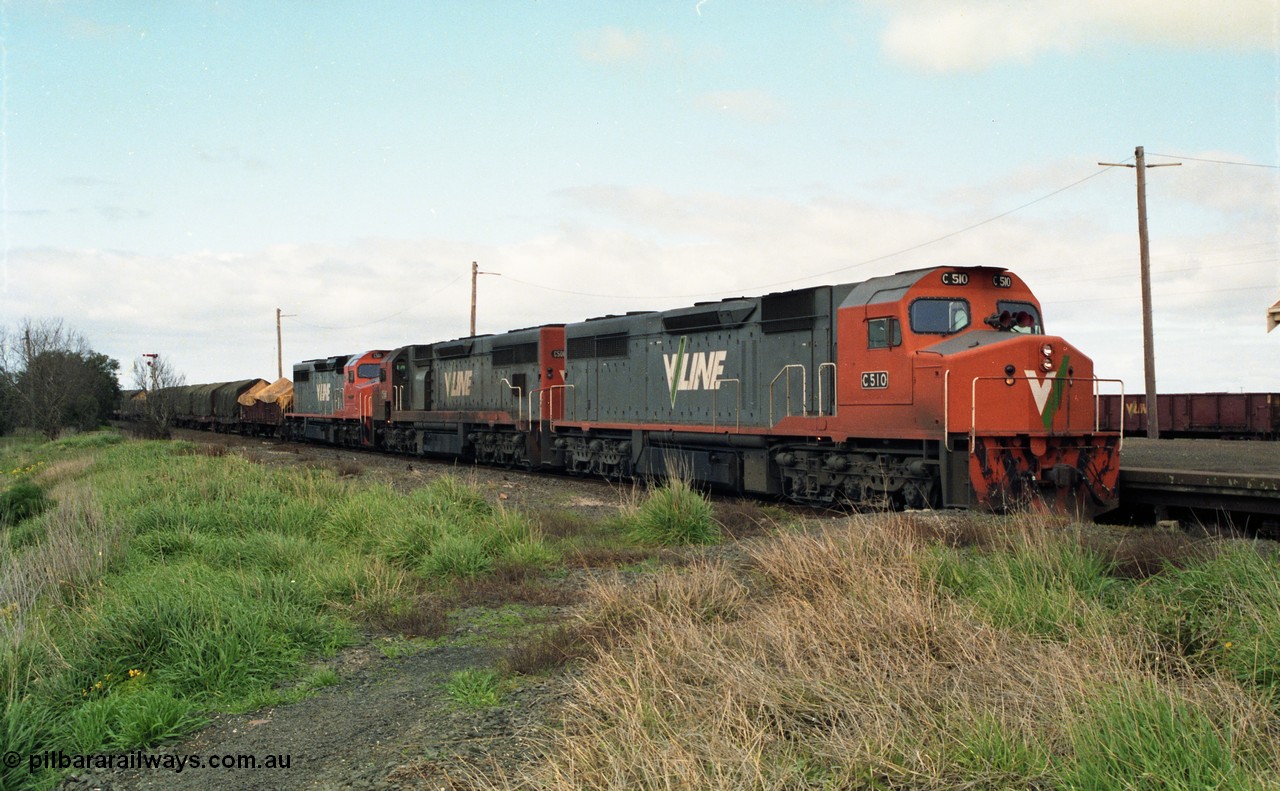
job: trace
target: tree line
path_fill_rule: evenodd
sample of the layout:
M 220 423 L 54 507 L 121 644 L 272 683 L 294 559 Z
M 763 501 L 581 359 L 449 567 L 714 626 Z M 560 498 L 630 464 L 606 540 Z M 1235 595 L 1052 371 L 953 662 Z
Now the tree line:
M 93 350 L 86 339 L 59 319 L 26 319 L 15 328 L 0 327 L 0 434 L 7 434 L 19 428 L 26 428 L 53 439 L 65 430 L 91 430 L 107 421 L 119 404 L 121 393 L 118 380 L 119 362 Z

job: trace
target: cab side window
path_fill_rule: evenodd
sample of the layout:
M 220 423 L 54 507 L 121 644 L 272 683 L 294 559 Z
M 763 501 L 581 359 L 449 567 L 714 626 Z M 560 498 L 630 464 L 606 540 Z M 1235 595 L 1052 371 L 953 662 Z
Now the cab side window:
M 948 334 L 960 331 L 969 326 L 971 314 L 967 300 L 928 298 L 921 298 L 912 303 L 910 307 L 911 330 L 916 333 L 937 334 Z
M 902 341 L 900 324 L 895 317 L 886 317 L 868 320 L 868 349 L 888 348 L 901 345 Z

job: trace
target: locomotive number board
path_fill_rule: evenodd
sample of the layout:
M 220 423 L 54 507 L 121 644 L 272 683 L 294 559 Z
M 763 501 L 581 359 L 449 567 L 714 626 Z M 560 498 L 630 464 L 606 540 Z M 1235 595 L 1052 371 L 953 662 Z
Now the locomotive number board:
M 863 389 L 887 389 L 889 380 L 888 371 L 868 371 L 861 374 L 861 385 Z
M 969 284 L 969 277 L 968 273 L 962 272 L 944 272 L 941 276 L 941 281 L 944 285 L 953 286 L 964 286 Z

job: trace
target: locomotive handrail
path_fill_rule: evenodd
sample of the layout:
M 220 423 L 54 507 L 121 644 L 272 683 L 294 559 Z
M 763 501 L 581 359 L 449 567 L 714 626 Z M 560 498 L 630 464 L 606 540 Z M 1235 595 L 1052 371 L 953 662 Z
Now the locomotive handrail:
M 574 384 L 565 383 L 561 384 L 549 385 L 545 387 L 535 388 L 530 390 L 527 395 L 528 403 L 528 412 L 530 424 L 533 421 L 532 398 L 535 393 L 553 392 L 558 389 L 572 391 L 572 415 L 571 419 L 576 420 L 576 389 Z M 539 421 L 542 415 L 542 404 L 544 400 L 540 394 L 538 408 Z M 550 419 L 552 428 L 554 428 L 554 419 Z
M 1032 377 L 1026 376 L 978 376 L 971 379 L 971 410 L 969 436 L 969 455 L 974 455 L 974 446 L 976 441 L 977 411 L 978 404 L 976 394 L 977 383 L 981 380 L 1010 382 L 1010 380 L 1018 380 L 1031 381 Z M 1095 377 L 1091 377 L 1090 381 L 1094 382 L 1094 397 L 1095 403 L 1094 430 L 1098 432 L 1097 384 L 1099 380 Z M 1076 377 L 1065 377 L 1064 381 L 1070 386 L 1076 381 Z M 1068 430 L 1070 426 L 1070 414 L 1067 418 Z M 1068 401 L 1068 413 L 1070 409 L 1070 402 Z
M 949 379 L 951 371 L 949 368 L 944 374 L 944 393 L 943 397 L 944 411 L 944 429 L 943 434 L 944 444 L 944 448 L 948 453 L 953 450 L 950 445 L 949 424 Z
M 770 401 L 770 426 L 775 425 L 774 414 L 774 391 L 776 383 L 783 375 L 787 374 L 787 397 L 786 401 L 787 409 L 786 417 L 791 417 L 791 410 L 790 372 L 792 368 L 801 370 L 802 386 L 802 416 L 807 415 L 807 371 L 802 364 L 785 364 L 770 383 L 769 391 Z
M 832 395 L 833 401 L 831 415 L 835 417 L 837 410 L 837 377 L 838 371 L 836 363 L 832 362 L 824 362 L 819 365 L 816 379 L 817 385 L 818 417 L 824 416 L 823 407 L 822 374 L 823 369 L 827 367 L 831 368 L 833 372 L 832 377 Z
M 712 428 L 715 429 L 717 425 L 716 421 L 718 413 L 717 396 L 720 385 L 726 382 L 733 382 L 737 387 L 736 391 L 737 399 L 735 418 L 735 433 L 740 432 L 741 392 L 741 381 L 737 378 L 719 378 L 716 388 L 712 389 L 713 397 Z
M 500 382 L 506 385 L 510 390 L 514 390 L 516 394 L 517 408 L 517 419 L 516 424 L 518 431 L 523 418 L 523 392 L 521 387 L 512 385 L 507 378 L 503 377 Z
M 1099 383 L 1116 383 L 1120 385 L 1119 418 L 1119 443 L 1117 447 L 1118 451 L 1123 449 L 1124 436 L 1125 402 L 1125 391 L 1123 379 L 1103 379 L 1094 377 L 1095 431 L 1100 432 L 1100 400 Z

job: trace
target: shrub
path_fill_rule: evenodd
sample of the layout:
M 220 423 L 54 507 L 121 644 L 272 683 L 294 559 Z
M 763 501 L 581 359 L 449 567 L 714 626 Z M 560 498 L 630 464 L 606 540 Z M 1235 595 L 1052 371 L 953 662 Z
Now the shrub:
M 705 496 L 691 487 L 688 481 L 678 478 L 670 478 L 660 487 L 652 490 L 627 521 L 630 534 L 638 542 L 665 545 L 710 544 L 719 540 L 720 532 L 714 519 L 711 505 Z
M 52 503 L 39 485 L 28 481 L 19 481 L 0 495 L 0 526 L 13 526 L 46 510 Z

